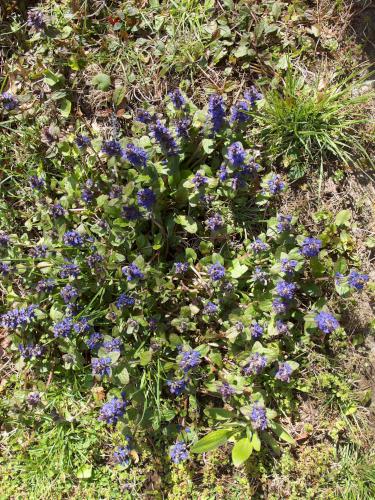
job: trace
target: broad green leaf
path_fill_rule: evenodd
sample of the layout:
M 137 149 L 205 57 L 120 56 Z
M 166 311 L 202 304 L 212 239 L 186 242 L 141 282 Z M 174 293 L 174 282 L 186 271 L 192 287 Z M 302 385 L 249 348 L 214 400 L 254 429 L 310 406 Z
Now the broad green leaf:
M 193 234 L 197 232 L 198 228 L 197 224 L 193 219 L 192 217 L 183 215 L 179 215 L 174 218 L 175 222 L 180 225 L 184 227 L 184 228 L 188 233 Z
M 94 76 L 92 80 L 92 84 L 98 89 L 103 91 L 107 91 L 110 87 L 111 83 L 111 79 L 109 75 L 102 73 L 100 73 L 95 76 Z
M 78 469 L 77 474 L 77 478 L 80 479 L 87 479 L 91 478 L 92 474 L 92 465 L 88 464 L 84 464 Z
M 193 453 L 201 453 L 209 451 L 217 448 L 225 443 L 233 433 L 233 429 L 222 429 L 216 430 L 211 432 L 205 436 L 192 446 L 191 451 Z
M 283 429 L 281 425 L 275 422 L 272 422 L 271 426 L 270 424 L 271 429 L 275 432 L 279 439 L 280 439 L 292 445 L 296 444 L 294 439 Z
M 236 467 L 240 465 L 246 461 L 250 456 L 252 452 L 253 448 L 251 443 L 249 439 L 245 437 L 236 442 L 232 450 L 232 462 Z
M 208 408 L 204 410 L 205 414 L 210 417 L 217 420 L 226 420 L 234 417 L 233 413 L 223 408 Z
M 68 99 L 65 98 L 60 101 L 60 105 L 59 107 L 61 115 L 65 118 L 68 118 L 71 112 L 72 104 Z
M 236 279 L 240 277 L 244 274 L 245 274 L 248 269 L 247 265 L 241 264 L 237 261 L 234 261 L 233 264 L 233 268 L 231 271 L 231 276 Z
M 128 384 L 130 379 L 129 374 L 127 368 L 123 368 L 120 372 L 116 374 L 117 379 L 118 379 L 121 384 L 126 385 Z
M 202 147 L 205 153 L 208 154 L 212 153 L 214 149 L 213 147 L 215 142 L 211 139 L 206 138 L 202 140 Z
M 349 224 L 351 217 L 351 211 L 349 210 L 342 210 L 336 215 L 335 220 L 335 224 L 339 227 L 344 226 L 348 226 L 351 224 Z

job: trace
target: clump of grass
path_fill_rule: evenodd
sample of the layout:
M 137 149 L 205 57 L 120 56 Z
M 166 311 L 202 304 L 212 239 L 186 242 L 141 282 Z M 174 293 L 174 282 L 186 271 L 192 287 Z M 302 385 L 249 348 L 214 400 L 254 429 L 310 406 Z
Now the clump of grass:
M 374 96 L 373 92 L 360 93 L 366 78 L 360 76 L 360 69 L 336 82 L 329 83 L 323 87 L 318 80 L 313 84 L 306 83 L 298 71 L 289 67 L 284 80 L 282 89 L 272 90 L 266 93 L 264 105 L 258 118 L 260 135 L 269 155 L 274 159 L 280 159 L 289 170 L 291 177 L 296 178 L 303 176 L 308 167 L 319 167 L 322 171 L 324 162 L 335 159 L 346 165 L 351 165 L 361 168 L 360 163 L 361 157 L 370 160 L 360 137 L 360 126 L 369 123 L 369 118 L 363 114 L 363 107 Z
M 357 449 L 347 445 L 342 448 L 339 452 L 339 456 L 340 460 L 339 464 L 338 493 L 343 500 L 354 500 L 358 499 L 365 500 L 372 500 L 375 496 L 375 456 L 373 451 L 367 454 L 359 453 Z

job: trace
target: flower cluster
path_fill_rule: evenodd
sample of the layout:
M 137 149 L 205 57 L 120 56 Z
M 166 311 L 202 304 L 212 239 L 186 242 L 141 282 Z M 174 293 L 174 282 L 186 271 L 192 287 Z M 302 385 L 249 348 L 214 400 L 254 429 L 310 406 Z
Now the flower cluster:
M 170 457 L 172 461 L 176 464 L 177 464 L 188 459 L 189 455 L 186 444 L 182 441 L 179 441 L 171 447 L 170 452 Z
M 25 328 L 29 323 L 35 319 L 35 313 L 36 305 L 31 305 L 24 308 L 17 309 L 13 309 L 4 314 L 0 318 L 1 326 L 10 330 L 14 330 L 20 328 Z
M 116 425 L 119 419 L 123 417 L 125 413 L 128 403 L 126 399 L 124 393 L 121 399 L 115 397 L 103 405 L 100 410 L 98 420 L 105 422 L 110 425 Z

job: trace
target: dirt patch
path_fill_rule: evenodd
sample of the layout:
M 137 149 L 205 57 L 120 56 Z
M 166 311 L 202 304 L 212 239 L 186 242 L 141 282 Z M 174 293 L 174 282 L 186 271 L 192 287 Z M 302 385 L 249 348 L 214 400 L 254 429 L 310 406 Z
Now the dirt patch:
M 357 42 L 362 45 L 366 58 L 372 63 L 372 69 L 375 69 L 375 2 L 370 2 L 361 2 L 363 5 L 360 11 L 353 16 L 351 24 L 356 36 Z

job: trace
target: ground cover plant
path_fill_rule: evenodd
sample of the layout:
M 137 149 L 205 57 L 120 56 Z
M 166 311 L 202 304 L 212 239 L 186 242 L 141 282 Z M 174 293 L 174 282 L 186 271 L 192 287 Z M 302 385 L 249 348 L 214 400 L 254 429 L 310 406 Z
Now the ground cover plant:
M 110 4 L 72 2 L 12 15 L 8 23 L 13 39 L 1 96 L 2 185 L 0 230 L 2 396 L 0 406 L 3 498 L 240 498 L 349 498 L 374 496 L 374 473 L 367 410 L 372 395 L 357 376 L 368 364 L 365 345 L 373 317 L 368 313 L 362 328 L 356 315 L 373 293 L 368 261 L 374 243 L 369 230 L 358 256 L 355 208 L 343 202 L 328 204 L 322 183 L 333 162 L 335 183 L 341 183 L 346 173 L 337 168 L 340 159 L 348 165 L 366 150 L 366 138 L 358 132 L 358 106 L 372 94 L 352 98 L 352 90 L 364 84 L 360 79 L 348 85 L 341 79 L 325 93 L 333 108 L 321 107 L 319 95 L 303 100 L 308 85 L 298 83 L 301 69 L 288 68 L 291 59 L 279 53 L 279 41 L 291 32 L 280 21 L 290 14 L 292 23 L 301 20 L 303 1 L 289 7 L 282 2 L 257 4 L 184 1 Z M 325 167 L 315 177 L 319 192 L 312 197 L 301 182 L 296 190 L 289 182 L 300 175 L 314 175 L 316 165 Z M 256 61 L 264 77 L 277 68 L 281 73 L 272 80 L 241 77 Z M 292 123 L 281 119 L 286 128 L 275 127 L 272 113 L 281 106 L 281 114 L 299 118 Z M 309 54 L 305 28 L 297 36 L 302 61 Z M 233 65 L 217 70 L 226 78 L 221 86 L 209 68 L 224 61 Z M 163 70 L 154 91 L 145 71 Z M 280 79 L 293 93 L 293 98 L 278 91 Z M 28 52 L 27 71 L 22 71 L 18 57 Z M 210 84 L 197 91 L 201 71 Z M 152 53 L 152 65 L 146 55 L 157 39 L 159 44 Z M 165 21 L 165 7 L 172 18 L 169 28 Z M 187 47 L 175 37 L 182 30 Z M 314 417 L 314 412 L 324 409 L 328 416 Z M 95 49 L 85 55 L 81 49 L 90 45 Z M 144 86 L 133 81 L 143 74 Z M 105 44 L 100 46 L 103 33 L 109 34 Z M 319 125 L 312 132 L 306 123 Z M 266 12 L 266 23 L 257 16 Z M 365 217 L 365 206 L 356 208 Z

